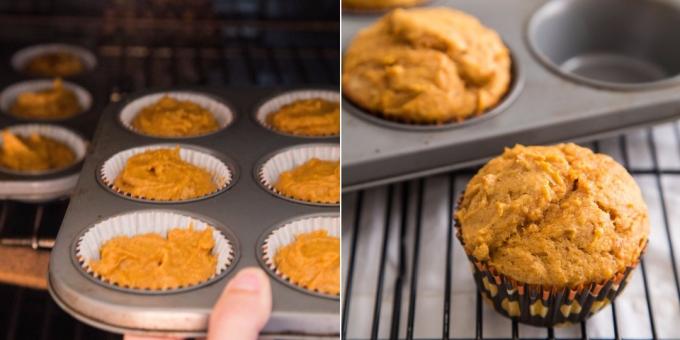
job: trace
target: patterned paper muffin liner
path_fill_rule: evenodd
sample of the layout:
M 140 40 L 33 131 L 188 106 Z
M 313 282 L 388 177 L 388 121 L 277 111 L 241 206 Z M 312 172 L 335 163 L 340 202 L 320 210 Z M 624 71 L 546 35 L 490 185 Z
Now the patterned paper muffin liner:
M 275 112 L 285 105 L 290 104 L 296 101 L 308 99 L 313 99 L 317 98 L 333 102 L 340 102 L 340 96 L 336 91 L 324 90 L 298 90 L 296 91 L 286 92 L 268 100 L 259 107 L 255 116 L 258 122 L 264 127 L 277 133 L 295 137 L 310 137 L 314 138 L 333 137 L 338 136 L 338 134 L 308 135 L 302 134 L 294 134 L 287 132 L 278 130 L 271 126 L 267 120 L 267 118 L 270 114 Z
M 79 112 L 71 116 L 50 118 L 48 117 L 42 118 L 26 117 L 19 115 L 12 115 L 9 111 L 18 96 L 22 93 L 30 91 L 37 91 L 49 89 L 53 87 L 53 80 L 41 79 L 39 80 L 29 80 L 16 83 L 4 89 L 0 94 L 0 109 L 7 114 L 9 114 L 25 120 L 48 121 L 60 121 L 70 119 L 83 113 L 88 111 L 91 107 L 92 103 L 92 96 L 87 90 L 80 86 L 67 81 L 62 81 L 65 88 L 74 92 L 79 102 L 81 109 Z
M 321 230 L 326 230 L 329 236 L 340 237 L 340 218 L 337 216 L 317 216 L 304 218 L 286 223 L 270 232 L 265 239 L 262 245 L 262 259 L 271 273 L 281 280 L 307 291 L 322 295 L 328 297 L 338 298 L 340 294 L 331 294 L 317 290 L 311 289 L 297 282 L 292 281 L 292 279 L 277 269 L 274 259 L 279 249 L 294 242 L 297 235 L 308 233 Z
M 124 168 L 129 158 L 140 153 L 161 149 L 171 149 L 178 146 L 175 144 L 158 144 L 148 146 L 138 147 L 122 151 L 114 155 L 105 162 L 99 170 L 100 179 L 103 184 L 113 191 L 125 197 L 156 202 L 166 202 L 173 203 L 191 201 L 200 199 L 212 196 L 224 190 L 231 184 L 233 176 L 232 171 L 223 161 L 212 155 L 194 149 L 190 146 L 179 145 L 180 149 L 179 153 L 182 160 L 207 171 L 214 176 L 212 178 L 217 187 L 216 190 L 203 196 L 182 200 L 159 200 L 130 194 L 119 188 L 115 184 L 115 180 Z
M 287 195 L 278 191 L 275 186 L 281 173 L 292 169 L 303 164 L 314 157 L 322 160 L 335 161 L 340 161 L 340 146 L 336 144 L 307 144 L 293 147 L 280 152 L 264 161 L 260 167 L 257 174 L 260 181 L 261 185 L 274 194 L 280 197 L 298 202 L 326 206 L 330 205 L 334 206 L 339 204 L 339 202 L 329 203 L 306 201 Z
M 15 174 L 24 175 L 36 176 L 60 172 L 74 165 L 79 163 L 84 159 L 87 149 L 87 142 L 77 134 L 66 128 L 54 125 L 46 124 L 22 124 L 5 128 L 10 132 L 22 137 L 28 137 L 35 133 L 55 140 L 64 144 L 70 148 L 74 154 L 75 158 L 73 163 L 63 168 L 37 171 L 21 171 L 0 167 L 2 171 Z M 2 145 L 2 138 L 0 135 L 0 145 Z
M 228 106 L 211 96 L 189 91 L 170 91 L 168 92 L 163 92 L 146 95 L 136 99 L 124 106 L 119 115 L 119 119 L 122 125 L 129 130 L 135 133 L 149 137 L 169 139 L 180 139 L 201 137 L 216 133 L 228 127 L 234 120 L 234 114 Z M 154 104 L 165 96 L 167 96 L 176 100 L 186 101 L 190 101 L 204 108 L 212 113 L 217 122 L 218 126 L 217 130 L 206 132 L 201 134 L 188 136 L 160 136 L 148 134 L 135 129 L 132 124 L 134 119 L 143 108 Z
M 485 300 L 491 304 L 497 312 L 507 317 L 522 323 L 540 327 L 551 327 L 584 321 L 608 305 L 622 292 L 630 278 L 630 274 L 637 265 L 639 260 L 614 275 L 611 279 L 600 282 L 582 284 L 576 287 L 554 287 L 523 283 L 498 272 L 485 262 L 476 259 L 466 251 L 466 255 L 472 264 L 472 270 L 475 281 Z M 457 237 L 463 247 L 465 246 L 461 233 L 460 223 L 454 218 Z
M 193 287 L 207 283 L 221 276 L 233 262 L 235 257 L 235 250 L 230 240 L 220 231 L 206 222 L 190 216 L 163 210 L 148 210 L 127 213 L 109 218 L 96 224 L 88 229 L 77 241 L 75 248 L 75 256 L 84 272 L 103 283 L 120 288 L 138 291 L 175 291 L 186 288 Z M 116 237 L 125 236 L 130 237 L 150 233 L 157 233 L 166 238 L 169 231 L 173 229 L 188 229 L 191 225 L 194 230 L 201 231 L 211 227 L 215 244 L 211 253 L 217 257 L 217 263 L 214 274 L 206 280 L 189 285 L 156 290 L 124 286 L 110 280 L 94 272 L 90 265 L 91 260 L 100 260 L 100 249 L 108 241 Z
M 85 48 L 73 45 L 53 43 L 54 44 L 41 44 L 27 47 L 18 51 L 12 56 L 11 63 L 12 67 L 18 72 L 25 73 L 25 66 L 30 60 L 41 55 L 49 53 L 62 52 L 69 53 L 78 56 L 83 63 L 84 67 L 84 72 L 92 71 L 97 66 L 97 60 L 93 53 L 86 49 Z M 75 74 L 72 76 L 76 76 L 80 74 Z

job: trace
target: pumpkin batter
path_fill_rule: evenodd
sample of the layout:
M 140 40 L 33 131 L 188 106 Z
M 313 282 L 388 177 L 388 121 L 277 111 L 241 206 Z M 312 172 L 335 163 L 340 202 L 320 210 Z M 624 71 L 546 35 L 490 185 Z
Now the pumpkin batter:
M 181 159 L 179 147 L 171 149 L 160 149 L 148 151 L 135 155 L 129 158 L 124 168 L 115 180 L 114 185 L 116 189 L 131 195 L 148 199 L 163 200 L 185 200 L 200 197 L 216 191 L 217 187 L 212 178 L 212 174 L 207 171 L 185 161 Z
M 340 122 L 339 103 L 325 100 L 320 98 L 299 100 L 283 106 L 277 111 L 268 115 L 267 118 L 268 123 L 276 130 L 296 135 L 313 136 L 335 135 L 339 134 L 340 126 Z
M 426 1 L 427 0 L 343 0 L 342 3 L 344 8 L 350 9 L 365 10 L 374 10 L 387 9 L 397 7 L 408 7 L 417 5 Z
M 53 81 L 53 87 L 48 89 L 35 91 L 30 91 L 19 94 L 10 109 L 10 113 L 19 116 L 30 118 L 46 119 L 53 118 L 64 118 L 72 116 L 82 111 L 82 108 L 76 95 L 73 91 L 65 88 L 60 78 Z
M 340 238 L 329 236 L 326 230 L 320 230 L 297 235 L 294 242 L 279 249 L 276 254 L 274 260 L 277 269 L 289 278 L 291 282 L 309 289 L 335 295 L 339 294 L 340 286 Z
M 51 138 L 34 133 L 27 137 L 19 136 L 6 130 L 1 133 L 2 137 L 2 142 L 0 145 L 0 166 L 9 169 L 21 171 L 42 171 L 56 169 L 60 169 L 72 164 L 75 160 L 75 153 L 66 145 Z
M 154 104 L 142 108 L 132 121 L 133 128 L 143 133 L 155 136 L 168 137 L 182 137 L 202 135 L 217 130 L 219 126 L 217 121 L 212 113 L 206 109 L 195 103 L 187 100 L 178 100 L 168 96 L 164 96 Z
M 487 263 L 498 272 L 520 282 L 555 287 L 573 287 L 611 279 L 617 273 L 636 264 L 647 241 L 650 227 L 646 205 L 638 186 L 625 169 L 610 157 L 573 144 L 560 144 L 555 146 L 516 146 L 486 164 L 470 181 L 455 216 L 460 226 L 466 252 L 477 260 Z
M 144 234 L 131 237 L 123 236 L 114 238 L 106 242 L 100 249 L 100 260 L 92 260 L 89 264 L 93 271 L 104 279 L 120 286 L 133 288 L 158 290 L 179 288 L 194 285 L 209 279 L 216 273 L 217 257 L 211 253 L 215 243 L 212 234 L 212 228 L 207 228 L 202 231 L 195 231 L 191 225 L 188 229 L 175 228 L 169 231 L 166 239 L 157 233 Z
M 83 72 L 85 68 L 84 64 L 80 57 L 68 52 L 63 52 L 51 52 L 39 55 L 29 60 L 26 64 L 24 69 L 27 73 L 38 76 L 51 77 L 69 77 Z
M 327 203 L 336 203 L 339 201 L 340 181 L 340 168 L 339 161 L 327 161 L 313 158 L 303 164 L 291 170 L 281 173 L 275 187 L 281 194 L 305 201 Z
M 497 104 L 509 88 L 511 59 L 509 52 L 496 32 L 484 26 L 475 18 L 462 12 L 446 8 L 421 8 L 407 10 L 397 9 L 382 17 L 378 22 L 359 32 L 350 45 L 343 62 L 343 92 L 349 99 L 368 111 L 388 119 L 417 124 L 437 124 L 463 120 L 482 113 Z

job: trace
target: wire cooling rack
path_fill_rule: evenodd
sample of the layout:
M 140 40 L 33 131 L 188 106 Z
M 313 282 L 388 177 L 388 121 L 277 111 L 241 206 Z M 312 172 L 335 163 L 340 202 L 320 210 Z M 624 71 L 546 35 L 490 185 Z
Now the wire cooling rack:
M 503 317 L 483 302 L 473 280 L 468 260 L 454 234 L 451 218 L 455 202 L 477 168 L 346 194 L 343 198 L 343 314 L 342 329 L 347 339 L 602 339 L 680 339 L 680 284 L 678 278 L 678 253 L 680 244 L 680 125 L 675 122 L 585 144 L 595 151 L 609 154 L 626 167 L 640 185 L 649 208 L 652 230 L 648 249 L 626 289 L 613 303 L 585 322 L 561 328 L 540 328 L 524 325 Z

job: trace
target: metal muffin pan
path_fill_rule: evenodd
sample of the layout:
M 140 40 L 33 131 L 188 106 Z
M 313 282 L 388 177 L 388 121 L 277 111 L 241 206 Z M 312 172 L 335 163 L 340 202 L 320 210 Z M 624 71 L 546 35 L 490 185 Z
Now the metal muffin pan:
M 601 1 L 577 0 L 476 0 L 442 0 L 429 6 L 449 7 L 461 10 L 478 18 L 487 26 L 497 31 L 512 52 L 524 88 L 501 114 L 451 130 L 425 131 L 399 129 L 375 122 L 343 107 L 343 190 L 347 191 L 475 165 L 501 152 L 504 147 L 516 144 L 546 144 L 569 140 L 586 140 L 640 126 L 660 123 L 680 117 L 680 82 L 677 75 L 680 71 L 680 47 L 666 42 L 680 29 L 680 3 L 668 1 L 605 0 Z M 345 49 L 358 31 L 372 24 L 380 16 L 343 16 L 342 42 Z M 627 77 L 614 78 L 620 68 L 631 70 Z M 654 72 L 664 72 L 663 76 L 651 77 Z M 640 39 L 652 42 L 648 45 L 640 44 Z M 606 25 L 599 21 L 620 23 Z
M 157 203 L 136 201 L 114 194 L 98 183 L 97 174 L 102 163 L 118 152 L 135 147 L 162 143 L 167 144 L 173 141 L 140 135 L 126 129 L 117 122 L 119 113 L 126 104 L 140 96 L 159 91 L 150 91 L 130 96 L 124 101 L 110 105 L 104 112 L 93 141 L 91 154 L 85 159 L 80 180 L 73 195 L 50 258 L 49 275 L 49 290 L 57 303 L 80 321 L 111 331 L 162 335 L 195 336 L 205 334 L 210 311 L 230 277 L 240 269 L 249 266 L 261 266 L 257 250 L 261 236 L 273 226 L 291 219 L 311 214 L 338 213 L 338 207 L 322 207 L 288 201 L 275 196 L 260 186 L 253 170 L 261 159 L 272 152 L 295 145 L 314 143 L 311 139 L 285 136 L 263 128 L 252 116 L 264 99 L 286 90 L 275 88 L 251 88 L 233 89 L 211 88 L 192 88 L 191 91 L 205 93 L 229 102 L 236 118 L 230 127 L 219 133 L 197 138 L 181 139 L 181 143 L 211 150 L 233 161 L 242 175 L 224 192 L 211 198 L 190 202 Z M 99 284 L 87 276 L 72 259 L 72 245 L 83 231 L 102 220 L 122 213 L 147 209 L 167 209 L 204 217 L 226 226 L 232 231 L 240 250 L 240 258 L 232 264 L 226 276 L 194 289 L 164 295 L 124 292 Z M 273 308 L 272 316 L 263 331 L 266 334 L 339 335 L 339 302 L 290 287 L 272 278 Z M 322 138 L 323 143 L 340 141 Z

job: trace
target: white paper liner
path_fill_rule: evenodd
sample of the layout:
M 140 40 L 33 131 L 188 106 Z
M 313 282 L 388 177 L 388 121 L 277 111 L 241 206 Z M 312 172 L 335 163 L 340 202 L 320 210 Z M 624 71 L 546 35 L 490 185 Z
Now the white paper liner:
M 9 110 L 15 101 L 19 94 L 30 91 L 37 91 L 49 89 L 53 87 L 53 80 L 42 79 L 40 80 L 32 80 L 20 82 L 12 85 L 4 89 L 0 94 L 0 110 L 10 115 Z M 18 116 L 23 119 L 40 120 L 63 120 L 68 119 L 88 111 L 91 107 L 92 103 L 92 97 L 90 93 L 79 85 L 66 81 L 62 81 L 65 88 L 74 92 L 81 106 L 81 111 L 72 116 L 51 118 L 39 118 Z
M 282 279 L 300 287 L 322 294 L 331 295 L 331 294 L 310 289 L 290 280 L 290 278 L 276 268 L 274 260 L 277 252 L 280 248 L 290 244 L 295 241 L 296 236 L 302 234 L 320 230 L 326 230 L 329 236 L 340 238 L 340 218 L 337 216 L 319 216 L 315 217 L 310 217 L 297 220 L 288 223 L 272 231 L 266 238 L 262 246 L 263 255 L 263 259 L 269 269 Z
M 230 168 L 222 161 L 215 156 L 189 148 L 184 147 L 180 145 L 180 158 L 185 161 L 207 171 L 212 174 L 212 178 L 217 187 L 217 190 L 204 196 L 183 200 L 166 200 L 169 202 L 178 202 L 199 199 L 203 197 L 211 195 L 224 189 L 231 183 L 233 175 Z M 129 158 L 133 156 L 144 152 L 161 149 L 172 149 L 178 145 L 172 144 L 159 144 L 148 146 L 138 147 L 122 151 L 116 154 L 110 158 L 104 163 L 99 172 L 102 180 L 108 187 L 122 195 L 144 200 L 159 201 L 165 201 L 131 195 L 117 188 L 114 184 L 115 180 L 124 168 Z
M 274 187 L 281 173 L 292 169 L 303 164 L 314 157 L 322 160 L 335 161 L 340 161 L 340 146 L 329 144 L 312 144 L 293 147 L 277 154 L 265 161 L 261 166 L 258 172 L 260 183 L 272 192 L 279 196 L 302 202 L 308 202 L 295 198 L 285 195 L 277 190 Z M 326 204 L 318 202 L 309 202 L 313 203 Z
M 128 129 L 133 132 L 143 135 L 160 138 L 190 138 L 203 136 L 218 132 L 229 126 L 234 121 L 234 115 L 231 109 L 223 103 L 206 95 L 194 92 L 184 91 L 172 91 L 170 92 L 164 92 L 147 95 L 134 100 L 125 106 L 119 114 L 119 118 L 122 124 Z M 167 96 L 177 100 L 188 101 L 195 103 L 209 111 L 213 114 L 219 126 L 217 130 L 212 131 L 197 135 L 185 136 L 159 136 L 147 134 L 136 129 L 132 125 L 133 120 L 141 109 L 154 104 L 164 96 Z
M 0 166 L 1 171 L 24 175 L 41 175 L 58 172 L 80 162 L 84 159 L 87 149 L 87 142 L 78 135 L 70 130 L 59 126 L 46 124 L 24 124 L 12 126 L 5 129 L 18 136 L 27 137 L 35 133 L 53 139 L 66 145 L 75 153 L 75 160 L 71 165 L 58 169 L 52 169 L 40 171 L 21 171 L 10 169 L 6 169 Z M 1 135 L 0 137 L 0 147 L 3 142 Z M 0 188 L 0 194 L 5 191 Z
M 100 248 L 108 241 L 116 237 L 125 236 L 130 237 L 150 233 L 157 233 L 166 238 L 169 230 L 178 228 L 187 229 L 191 226 L 196 230 L 201 231 L 212 227 L 215 244 L 212 252 L 217 258 L 217 263 L 215 274 L 207 280 L 190 286 L 170 288 L 165 290 L 171 290 L 195 286 L 213 279 L 226 270 L 233 261 L 234 257 L 234 249 L 229 239 L 221 232 L 208 223 L 196 218 L 168 211 L 155 210 L 128 213 L 110 218 L 93 225 L 78 241 L 76 247 L 76 256 L 83 270 L 94 277 L 104 282 L 114 285 L 118 285 L 96 274 L 89 265 L 91 260 L 100 260 Z M 141 288 L 123 287 L 132 289 L 145 290 Z
M 63 52 L 72 54 L 78 56 L 81 60 L 85 69 L 85 72 L 93 70 L 96 66 L 97 63 L 95 55 L 85 48 L 73 45 L 54 43 L 49 44 L 43 44 L 30 46 L 17 51 L 12 57 L 11 64 L 14 69 L 19 72 L 25 72 L 25 65 L 32 59 L 43 54 L 59 52 Z M 77 73 L 72 76 L 78 75 Z
M 259 107 L 256 113 L 256 119 L 262 126 L 278 133 L 298 137 L 327 137 L 338 136 L 338 134 L 320 135 L 315 135 L 293 134 L 283 131 L 277 130 L 267 122 L 267 116 L 272 113 L 277 111 L 283 106 L 300 100 L 320 98 L 321 99 L 333 102 L 340 102 L 340 96 L 338 92 L 329 90 L 298 90 L 296 91 L 286 92 L 267 101 Z

